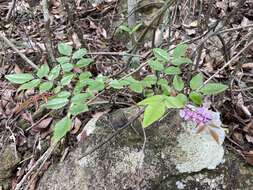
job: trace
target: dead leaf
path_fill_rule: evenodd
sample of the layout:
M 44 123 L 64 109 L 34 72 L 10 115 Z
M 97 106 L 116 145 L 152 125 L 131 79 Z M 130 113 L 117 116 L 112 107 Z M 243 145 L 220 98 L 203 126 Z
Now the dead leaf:
M 47 117 L 49 118 L 46 118 L 40 122 L 31 129 L 34 131 L 40 131 L 44 130 L 49 126 L 52 121 L 53 118 L 51 117 Z
M 253 69 L 253 63 L 244 63 L 246 64 L 242 64 L 242 68 L 247 69 Z
M 22 119 L 23 119 L 27 121 L 32 124 L 33 124 L 33 121 L 31 113 L 30 113 L 27 111 L 23 112 L 21 115 Z
M 79 38 L 78 37 L 77 33 L 74 32 L 72 36 L 72 38 L 76 48 L 79 49 L 81 47 L 81 43 Z
M 249 135 L 246 134 L 245 136 L 247 141 L 251 143 L 253 143 L 253 137 Z
M 71 132 L 70 130 L 70 134 L 76 134 L 79 130 L 81 126 L 82 122 L 76 117 L 74 120 L 73 126 Z
M 205 126 L 204 125 L 201 125 L 197 126 L 197 129 L 196 134 L 198 134 L 202 132 L 203 130 L 204 132 Z
M 249 119 L 251 116 L 251 114 L 247 107 L 244 105 L 244 101 L 243 98 L 242 93 L 239 93 L 237 97 L 237 104 L 235 105 L 237 105 L 240 110 L 241 108 L 241 110 Z
M 108 110 L 103 112 L 99 112 L 95 114 L 94 114 L 92 119 L 90 119 L 84 127 L 82 131 L 77 137 L 78 142 L 82 141 L 82 140 L 88 136 L 93 133 L 96 127 L 96 123 L 100 117 L 109 111 L 110 110 Z
M 209 128 L 208 128 L 211 135 L 215 141 L 219 144 L 219 136 L 216 132 Z
M 249 151 L 244 151 L 242 152 L 245 157 L 246 162 L 253 166 L 253 150 Z
M 16 74 L 21 73 L 22 73 L 22 72 L 18 65 L 15 64 L 14 71 Z
M 244 131 L 250 134 L 251 135 L 253 135 L 253 119 L 243 128 L 243 132 Z

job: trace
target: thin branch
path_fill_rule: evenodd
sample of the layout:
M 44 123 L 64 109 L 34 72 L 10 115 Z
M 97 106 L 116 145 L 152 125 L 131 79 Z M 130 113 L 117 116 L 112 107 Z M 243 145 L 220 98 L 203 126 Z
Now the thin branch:
M 30 169 L 23 177 L 19 183 L 17 184 L 14 190 L 20 190 L 24 184 L 30 176 L 34 170 L 38 168 L 45 163 L 45 161 L 49 158 L 57 144 L 56 142 L 55 144 L 51 145 L 48 149 L 37 161 Z
M 6 16 L 6 21 L 9 21 L 10 18 L 14 9 L 16 4 L 16 0 L 12 0 L 10 7 Z
M 248 49 L 248 47 L 249 47 L 253 44 L 253 40 L 251 41 L 247 44 L 246 45 L 243 49 L 238 52 L 233 58 L 232 56 L 232 59 L 225 64 L 219 69 L 210 77 L 203 83 L 206 84 L 211 81 L 214 77 L 227 67 L 229 65 L 235 61 L 244 51 Z
M 89 52 L 91 53 L 87 53 L 87 55 L 108 55 L 123 56 L 128 56 L 139 57 L 144 58 L 140 55 L 134 54 L 124 53 L 126 52 Z
M 253 24 L 249 24 L 249 25 L 242 26 L 234 28 L 225 29 L 218 32 L 217 34 L 221 34 L 234 31 L 239 30 L 250 28 L 252 27 L 253 29 Z
M 37 70 L 38 68 L 39 67 L 35 64 L 21 52 L 16 48 L 16 47 L 10 40 L 6 38 L 4 34 L 0 32 L 0 39 L 1 39 L 11 48 L 18 54 L 20 55 L 20 57 L 32 67 Z
M 80 160 L 87 156 L 91 154 L 107 143 L 120 133 L 122 131 L 128 127 L 143 114 L 144 111 L 142 110 L 140 111 L 136 114 L 136 116 L 131 119 L 124 125 L 110 136 L 104 141 L 101 143 L 97 145 L 92 149 L 84 154 L 83 156 L 78 159 L 79 160 Z
M 50 57 L 51 61 L 52 62 L 56 62 L 56 61 L 53 50 L 51 37 L 50 20 L 50 16 L 48 8 L 48 0 L 42 0 L 42 4 L 44 20 L 46 33 L 47 34 L 46 45 L 47 51 Z

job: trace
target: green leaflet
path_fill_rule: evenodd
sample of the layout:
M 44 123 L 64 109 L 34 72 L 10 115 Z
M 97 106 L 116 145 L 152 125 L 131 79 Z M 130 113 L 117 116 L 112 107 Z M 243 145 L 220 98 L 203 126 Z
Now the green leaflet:
M 199 91 L 206 95 L 214 95 L 220 93 L 224 91 L 228 88 L 228 86 L 220 83 L 209 83 L 207 84 L 200 89 Z
M 68 103 L 68 99 L 66 98 L 54 98 L 50 100 L 49 100 L 46 105 L 47 108 L 50 109 L 58 109 L 63 107 Z
M 57 122 L 54 128 L 53 129 L 53 139 L 52 137 L 53 143 L 57 143 L 62 138 L 70 131 L 72 125 L 72 121 L 68 117 L 64 117 L 64 118 Z
M 35 78 L 33 76 L 32 74 L 24 73 L 17 73 L 19 74 L 15 74 L 5 75 L 5 77 L 6 79 L 13 83 L 20 84 L 22 84 Z
M 36 87 L 40 84 L 41 80 L 42 79 L 35 79 L 31 81 L 21 85 L 18 90 L 18 91 L 23 90 L 27 90 L 32 89 Z
M 149 104 L 146 108 L 144 112 L 143 127 L 145 128 L 149 126 L 155 122 L 156 121 L 160 119 L 164 114 L 166 110 L 165 104 L 163 103 L 157 103 L 153 104 Z
M 39 69 L 40 70 L 38 70 L 36 75 L 40 78 L 42 78 L 48 75 L 49 71 L 49 66 L 47 64 L 43 64 Z
M 196 75 L 190 80 L 190 88 L 193 90 L 195 90 L 199 88 L 203 85 L 203 77 L 202 73 L 200 73 Z
M 72 46 L 69 45 L 65 43 L 61 43 L 59 44 L 58 45 L 58 51 L 61 52 L 59 53 L 63 55 L 70 56 L 72 53 Z

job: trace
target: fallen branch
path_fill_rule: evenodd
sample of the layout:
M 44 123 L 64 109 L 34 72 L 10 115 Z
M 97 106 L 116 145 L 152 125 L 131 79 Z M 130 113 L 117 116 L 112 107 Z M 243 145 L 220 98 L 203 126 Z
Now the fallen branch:
M 14 9 L 16 4 L 16 0 L 12 0 L 10 7 L 6 16 L 6 21 L 9 21 L 10 18 Z
M 20 190 L 29 177 L 31 176 L 32 172 L 38 168 L 41 169 L 44 164 L 48 158 L 49 158 L 57 144 L 56 142 L 55 144 L 51 145 L 48 149 L 37 161 L 23 177 L 21 180 L 16 186 L 14 190 Z
M 39 67 L 35 64 L 21 52 L 17 49 L 15 45 L 8 39 L 6 38 L 4 34 L 0 32 L 0 38 L 11 48 L 17 53 L 19 54 L 22 59 L 32 67 L 37 70 L 38 68 Z
M 45 26 L 46 34 L 47 34 L 46 45 L 47 51 L 51 60 L 51 62 L 56 62 L 56 61 L 53 50 L 52 42 L 51 37 L 50 20 L 50 16 L 48 8 L 48 0 L 42 0 L 43 13 Z

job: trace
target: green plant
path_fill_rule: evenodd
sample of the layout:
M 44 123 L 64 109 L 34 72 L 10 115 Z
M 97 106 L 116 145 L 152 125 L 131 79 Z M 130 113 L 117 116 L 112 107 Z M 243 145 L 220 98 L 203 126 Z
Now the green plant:
M 203 96 L 208 95 L 215 95 L 226 90 L 227 86 L 223 84 L 219 83 L 209 83 L 204 85 L 204 77 L 200 72 L 192 77 L 189 84 L 185 84 L 185 83 L 181 75 L 183 72 L 181 66 L 192 63 L 190 59 L 186 57 L 187 46 L 184 44 L 176 47 L 171 58 L 170 59 L 167 51 L 162 49 L 158 48 L 153 49 L 154 56 L 149 62 L 149 66 L 156 72 L 163 77 L 157 81 L 157 86 L 163 91 L 158 95 L 154 95 L 145 99 L 137 104 L 141 106 L 145 106 L 144 116 L 143 123 L 143 127 L 148 127 L 153 123 L 158 120 L 163 116 L 167 109 L 172 108 L 184 108 L 190 101 L 196 105 L 200 106 L 203 100 Z M 170 84 L 167 82 L 170 81 Z M 164 79 L 167 78 L 167 80 Z
M 120 31 L 128 33 L 130 36 L 139 30 L 142 25 L 142 23 L 139 23 L 135 25 L 136 26 L 131 27 L 127 25 L 120 25 L 119 28 Z
M 147 76 L 142 80 L 135 80 L 132 76 L 122 79 L 111 79 L 105 76 L 101 75 L 95 77 L 88 71 L 88 66 L 94 62 L 92 58 L 88 58 L 86 49 L 79 49 L 74 52 L 72 46 L 64 43 L 59 43 L 58 48 L 60 55 L 57 59 L 58 64 L 52 68 L 45 64 L 41 66 L 35 74 L 27 73 L 11 74 L 4 77 L 10 81 L 20 85 L 18 91 L 36 88 L 39 94 L 50 92 L 54 94 L 47 102 L 41 105 L 49 109 L 59 109 L 66 108 L 67 112 L 66 116 L 55 124 L 53 131 L 53 142 L 56 143 L 63 137 L 64 137 L 71 128 L 74 117 L 89 110 L 88 102 L 99 92 L 106 89 L 111 89 L 118 90 L 128 88 L 135 92 L 144 94 L 147 98 L 137 104 L 141 106 L 146 106 L 144 114 L 143 127 L 147 127 L 162 117 L 168 108 L 183 108 L 187 103 L 190 100 L 197 105 L 201 105 L 203 97 L 203 95 L 209 95 L 216 94 L 225 90 L 227 86 L 220 84 L 212 83 L 203 85 L 203 76 L 199 73 L 192 78 L 188 87 L 184 82 L 181 76 L 182 72 L 181 65 L 190 64 L 191 60 L 186 57 L 186 53 L 187 45 L 179 45 L 174 51 L 172 60 L 169 58 L 168 54 L 165 50 L 157 48 L 153 49 L 154 57 L 150 59 L 149 66 L 154 72 L 158 72 L 160 77 L 153 74 Z M 190 93 L 185 94 L 183 90 L 190 87 Z M 75 72 L 75 68 L 78 68 L 80 72 Z M 153 90 L 155 86 L 155 91 Z

